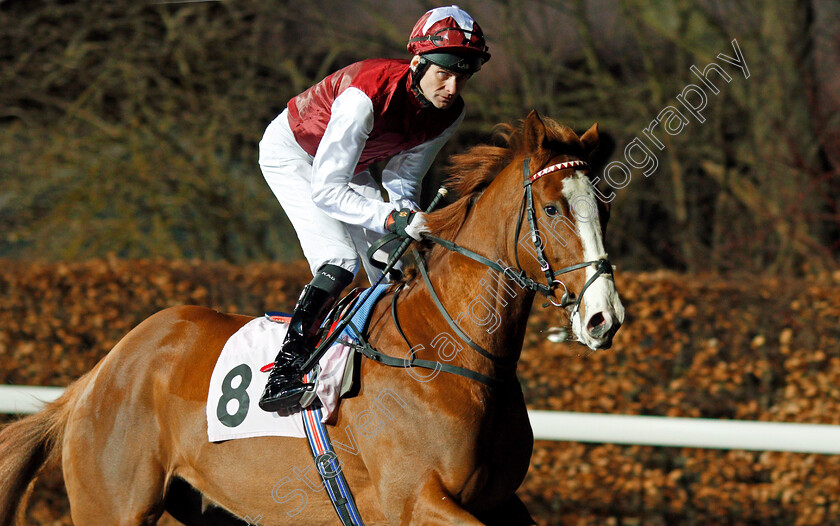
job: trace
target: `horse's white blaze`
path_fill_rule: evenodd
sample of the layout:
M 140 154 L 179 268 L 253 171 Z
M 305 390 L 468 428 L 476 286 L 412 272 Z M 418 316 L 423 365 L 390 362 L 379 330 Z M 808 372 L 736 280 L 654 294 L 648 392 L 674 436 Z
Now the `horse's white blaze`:
M 575 175 L 567 178 L 563 182 L 563 194 L 570 206 L 582 245 L 584 261 L 592 261 L 607 257 L 604 247 L 597 203 L 591 184 L 583 172 L 577 170 Z M 612 277 L 602 274 L 586 291 L 582 300 L 585 319 L 581 319 L 581 312 L 576 312 L 572 318 L 572 329 L 577 338 L 592 349 L 599 347 L 604 341 L 604 337 L 596 338 L 585 329 L 593 316 L 600 313 L 607 323 L 614 324 L 624 322 L 624 308 L 619 297 Z M 591 265 L 585 269 L 587 282 L 596 272 Z

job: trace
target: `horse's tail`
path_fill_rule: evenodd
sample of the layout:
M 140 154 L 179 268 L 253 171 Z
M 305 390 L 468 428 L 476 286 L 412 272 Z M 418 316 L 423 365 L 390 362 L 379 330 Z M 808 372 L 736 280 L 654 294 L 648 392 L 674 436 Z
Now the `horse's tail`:
M 66 425 L 78 394 L 88 383 L 90 376 L 86 375 L 67 388 L 61 397 L 49 404 L 41 411 L 9 424 L 0 430 L 0 526 L 14 526 L 16 516 L 24 513 L 27 491 L 31 483 L 45 465 L 58 465 L 61 459 L 61 446 Z

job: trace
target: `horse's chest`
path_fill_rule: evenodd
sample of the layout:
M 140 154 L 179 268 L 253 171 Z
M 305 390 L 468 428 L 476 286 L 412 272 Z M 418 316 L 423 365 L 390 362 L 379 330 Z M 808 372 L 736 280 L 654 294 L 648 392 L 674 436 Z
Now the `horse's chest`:
M 441 467 L 446 466 L 450 475 L 451 491 L 459 496 L 464 505 L 472 503 L 481 508 L 483 504 L 492 504 L 495 500 L 508 497 L 519 487 L 528 469 L 533 446 L 533 437 L 524 404 L 520 408 L 506 405 L 505 410 L 482 415 L 476 421 L 468 417 L 465 422 L 451 421 L 448 427 L 437 427 L 445 432 L 441 435 L 450 437 L 445 441 L 446 447 L 442 448 Z

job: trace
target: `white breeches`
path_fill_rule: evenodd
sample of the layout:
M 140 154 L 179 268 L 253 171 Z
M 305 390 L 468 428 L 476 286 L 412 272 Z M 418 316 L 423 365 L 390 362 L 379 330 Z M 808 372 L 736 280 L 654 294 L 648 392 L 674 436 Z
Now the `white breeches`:
M 366 250 L 382 235 L 362 227 L 344 223 L 329 216 L 316 206 L 312 200 L 310 184 L 313 158 L 298 145 L 288 123 L 285 109 L 268 127 L 260 144 L 260 168 L 269 186 L 295 229 L 303 252 L 313 274 L 324 264 L 334 264 L 356 274 L 362 264 L 372 285 L 383 273 L 367 261 Z M 355 176 L 350 185 L 354 190 L 369 198 L 383 200 L 378 185 L 366 170 Z

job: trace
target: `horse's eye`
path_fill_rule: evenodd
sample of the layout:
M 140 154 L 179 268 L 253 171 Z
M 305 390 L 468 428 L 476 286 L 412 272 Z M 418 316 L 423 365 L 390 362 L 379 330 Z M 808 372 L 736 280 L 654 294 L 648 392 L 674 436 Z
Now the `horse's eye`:
M 545 207 L 544 208 L 545 213 L 549 216 L 554 216 L 558 215 L 558 211 L 556 207 L 549 205 Z

